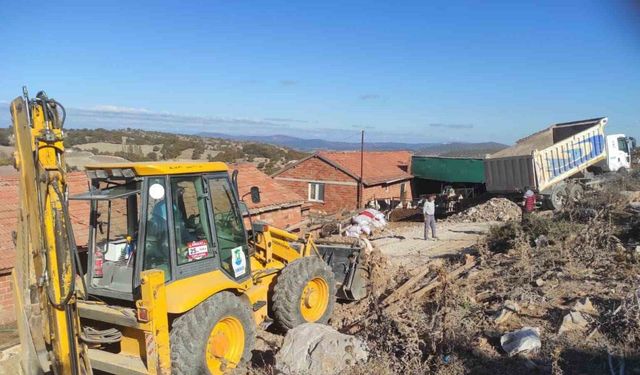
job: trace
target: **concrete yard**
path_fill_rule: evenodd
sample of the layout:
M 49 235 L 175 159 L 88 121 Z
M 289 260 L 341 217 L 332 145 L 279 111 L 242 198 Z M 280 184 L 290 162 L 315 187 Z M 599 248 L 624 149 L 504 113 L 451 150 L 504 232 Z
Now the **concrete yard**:
M 390 223 L 387 230 L 371 243 L 380 249 L 383 254 L 388 256 L 394 264 L 410 269 L 422 265 L 431 259 L 457 253 L 462 251 L 478 243 L 488 232 L 491 225 L 497 223 L 487 222 L 463 223 L 437 222 L 437 232 L 438 240 L 423 240 L 423 222 L 404 222 L 402 223 Z

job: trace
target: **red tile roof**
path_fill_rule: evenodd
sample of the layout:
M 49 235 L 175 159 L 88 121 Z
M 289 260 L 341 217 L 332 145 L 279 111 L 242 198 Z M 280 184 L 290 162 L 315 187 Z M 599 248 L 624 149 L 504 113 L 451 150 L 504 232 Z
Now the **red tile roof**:
M 230 169 L 234 169 L 238 170 L 238 189 L 241 197 L 249 192 L 251 187 L 255 186 L 259 187 L 261 195 L 261 201 L 256 204 L 252 203 L 248 195 L 243 199 L 252 213 L 262 212 L 280 207 L 299 206 L 304 203 L 304 198 L 259 170 L 253 164 L 247 163 L 240 164 L 230 165 Z
M 407 151 L 365 151 L 363 158 L 363 181 L 365 185 L 374 185 L 382 183 L 408 179 L 412 178 L 412 174 L 408 173 L 411 157 L 411 153 Z M 356 179 L 360 179 L 361 161 L 361 155 L 359 151 L 334 152 L 327 152 L 323 151 L 315 155 L 321 158 L 332 163 Z
M 13 240 L 13 232 L 16 231 L 19 206 L 18 195 L 18 176 L 15 170 L 13 174 L 0 176 L 0 272 L 12 268 L 15 262 L 15 248 Z M 69 208 L 77 245 L 86 245 L 88 237 L 88 228 L 89 206 L 88 202 L 78 201 L 72 201 Z M 76 194 L 88 190 L 87 179 L 84 172 L 72 172 L 67 175 L 70 194 Z

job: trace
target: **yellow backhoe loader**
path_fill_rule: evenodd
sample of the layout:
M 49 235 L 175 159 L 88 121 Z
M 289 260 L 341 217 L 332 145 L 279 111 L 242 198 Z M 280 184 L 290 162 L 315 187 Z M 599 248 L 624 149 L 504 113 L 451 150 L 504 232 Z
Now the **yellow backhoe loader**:
M 230 174 L 225 163 L 171 162 L 109 164 L 86 166 L 90 186 L 85 194 L 68 197 L 63 139 L 64 107 L 41 92 L 31 99 L 26 90 L 10 104 L 16 141 L 16 166 L 20 174 L 20 206 L 17 236 L 17 264 L 13 274 L 21 347 L 22 368 L 25 373 L 90 374 L 96 372 L 119 374 L 221 374 L 250 358 L 258 325 L 273 322 L 286 330 L 305 322 L 326 323 L 332 313 L 335 297 L 354 300 L 366 296 L 366 273 L 359 263 L 359 247 L 316 245 L 310 235 L 303 238 L 259 222 L 244 227 L 249 215 L 237 189 L 237 173 Z M 77 249 L 68 209 L 69 199 L 87 201 L 90 207 L 88 246 L 84 252 Z M 253 202 L 260 201 L 259 188 L 253 187 L 250 194 Z

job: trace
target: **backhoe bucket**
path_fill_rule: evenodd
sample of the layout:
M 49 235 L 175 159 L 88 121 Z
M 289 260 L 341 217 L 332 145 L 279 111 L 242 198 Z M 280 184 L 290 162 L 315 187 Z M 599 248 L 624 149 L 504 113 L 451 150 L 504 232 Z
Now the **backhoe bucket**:
M 365 267 L 361 264 L 360 259 L 362 248 L 358 245 L 354 245 L 350 246 L 342 244 L 316 244 L 317 249 L 325 262 L 332 267 L 336 279 L 338 291 L 336 296 L 338 299 L 355 301 L 365 298 L 368 293 L 367 287 L 368 283 L 368 272 Z

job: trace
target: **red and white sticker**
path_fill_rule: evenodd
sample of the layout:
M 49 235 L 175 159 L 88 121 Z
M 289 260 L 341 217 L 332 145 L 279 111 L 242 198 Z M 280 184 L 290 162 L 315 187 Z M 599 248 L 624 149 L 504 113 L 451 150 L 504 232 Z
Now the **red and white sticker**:
M 187 242 L 187 259 L 190 261 L 202 259 L 208 256 L 208 244 L 207 240 L 201 240 L 197 241 Z

